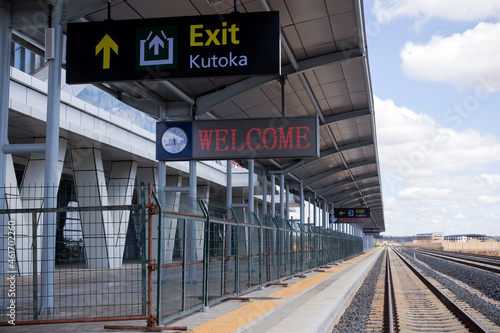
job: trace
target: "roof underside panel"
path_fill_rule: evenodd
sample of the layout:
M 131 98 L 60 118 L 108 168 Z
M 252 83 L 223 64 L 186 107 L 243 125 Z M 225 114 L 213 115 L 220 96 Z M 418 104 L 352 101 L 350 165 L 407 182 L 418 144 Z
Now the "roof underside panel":
M 259 160 L 257 165 L 267 170 L 269 174 L 285 173 L 285 178 L 290 182 L 303 181 L 307 195 L 317 196 L 321 200 L 326 200 L 336 207 L 371 207 L 373 220 L 362 227 L 379 227 L 381 231 L 385 230 L 372 100 L 372 95 L 368 63 L 365 53 L 366 39 L 364 32 L 362 0 L 239 0 L 237 8 L 239 12 L 250 12 L 272 10 L 280 12 L 282 39 L 281 56 L 282 74 L 286 74 L 285 87 L 285 115 L 289 117 L 318 115 L 320 126 L 320 145 L 321 157 L 300 160 L 294 159 Z M 157 118 L 159 106 L 165 107 L 170 119 L 189 119 L 193 113 L 200 119 L 236 119 L 278 117 L 283 116 L 281 89 L 279 77 L 221 77 L 190 79 L 175 79 L 163 82 L 140 82 L 106 83 L 97 86 L 113 94 L 123 101 Z M 234 0 L 113 0 L 111 13 L 113 20 L 218 14 L 233 12 Z M 67 22 L 84 21 L 104 21 L 107 17 L 107 5 L 103 1 L 89 0 L 87 6 L 80 0 L 65 0 Z M 43 46 L 43 29 L 31 35 L 33 39 Z M 21 8 L 23 1 L 13 1 L 15 7 Z

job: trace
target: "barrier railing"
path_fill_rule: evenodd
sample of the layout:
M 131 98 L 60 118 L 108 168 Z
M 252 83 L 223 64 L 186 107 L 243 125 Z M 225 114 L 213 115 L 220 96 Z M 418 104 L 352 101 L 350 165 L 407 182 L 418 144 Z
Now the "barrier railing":
M 303 225 L 296 221 L 283 220 L 268 215 L 259 216 L 243 208 L 231 208 L 210 204 L 178 194 L 161 193 L 158 197 L 158 203 L 161 208 L 161 215 L 158 222 L 159 233 L 158 258 L 159 266 L 157 282 L 159 283 L 157 305 L 159 323 L 165 323 L 177 317 L 210 305 L 216 302 L 315 268 L 363 252 L 362 238 L 308 225 Z

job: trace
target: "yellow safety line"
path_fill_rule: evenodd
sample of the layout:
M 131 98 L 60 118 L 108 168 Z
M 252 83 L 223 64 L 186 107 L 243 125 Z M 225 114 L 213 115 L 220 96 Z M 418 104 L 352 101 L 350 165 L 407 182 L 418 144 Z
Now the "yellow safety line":
M 323 273 L 316 274 L 305 279 L 295 283 L 290 286 L 277 291 L 269 295 L 271 297 L 291 297 L 295 296 L 317 284 L 327 278 L 333 273 L 337 272 L 363 258 L 371 252 L 371 251 L 359 256 L 358 256 L 345 262 L 328 269 Z
M 191 330 L 195 333 L 228 333 L 233 332 L 246 325 L 278 306 L 284 303 L 284 301 L 277 301 L 253 301 L 248 304 L 208 322 Z M 329 269 L 322 273 L 319 273 L 304 279 L 289 286 L 270 294 L 269 297 L 291 297 L 295 296 L 319 283 L 333 274 L 354 263 L 372 252 L 373 250 L 362 255 L 344 262 Z
M 318 274 L 311 276 L 282 289 L 270 294 L 269 297 L 293 297 L 317 284 L 332 275 L 328 273 L 318 273 Z
M 327 270 L 327 272 L 331 273 L 335 273 L 345 268 L 347 266 L 342 264 L 341 264 L 336 266 L 335 266 Z
M 192 332 L 199 333 L 228 333 L 233 332 L 251 322 L 276 307 L 285 302 L 283 301 L 254 301 L 250 303 L 217 318 L 199 326 L 193 329 Z

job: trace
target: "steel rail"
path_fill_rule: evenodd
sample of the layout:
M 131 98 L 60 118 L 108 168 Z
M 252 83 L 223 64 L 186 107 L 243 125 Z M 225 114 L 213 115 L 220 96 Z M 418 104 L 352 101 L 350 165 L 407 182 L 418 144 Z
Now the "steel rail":
M 396 319 L 394 316 L 393 298 L 394 290 L 392 279 L 390 262 L 388 250 L 386 250 L 386 275 L 385 290 L 386 294 L 385 301 L 386 299 L 385 309 L 385 313 L 384 317 L 386 317 L 387 323 L 387 329 L 389 333 L 395 333 L 395 326 Z

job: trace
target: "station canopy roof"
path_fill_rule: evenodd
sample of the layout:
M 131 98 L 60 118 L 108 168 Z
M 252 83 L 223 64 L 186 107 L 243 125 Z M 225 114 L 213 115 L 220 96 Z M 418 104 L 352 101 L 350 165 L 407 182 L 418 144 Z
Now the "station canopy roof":
M 379 164 L 377 150 L 373 103 L 364 24 L 362 0 L 238 0 L 236 8 L 240 12 L 279 11 L 281 23 L 281 75 L 286 77 L 285 90 L 286 117 L 318 115 L 320 128 L 320 157 L 304 159 L 275 159 L 257 160 L 256 165 L 275 175 L 284 173 L 287 181 L 303 181 L 306 196 L 320 198 L 338 208 L 370 207 L 372 220 L 361 227 L 379 227 L 381 232 L 385 231 Z M 176 120 L 189 119 L 194 114 L 197 119 L 233 119 L 278 117 L 282 115 L 281 87 L 278 76 L 256 76 L 252 77 L 223 77 L 188 79 L 174 79 L 150 82 L 124 82 L 100 83 L 96 85 L 122 101 L 156 118 L 160 116 L 160 107 L 165 107 L 168 119 Z M 112 0 L 111 5 L 111 18 L 115 20 L 222 14 L 234 12 L 234 0 Z M 48 25 L 49 1 L 12 0 L 14 40 L 39 53 L 44 43 L 44 30 Z M 64 0 L 63 23 L 104 21 L 108 16 L 108 2 L 101 0 Z M 291 192 L 299 190 L 291 185 Z

